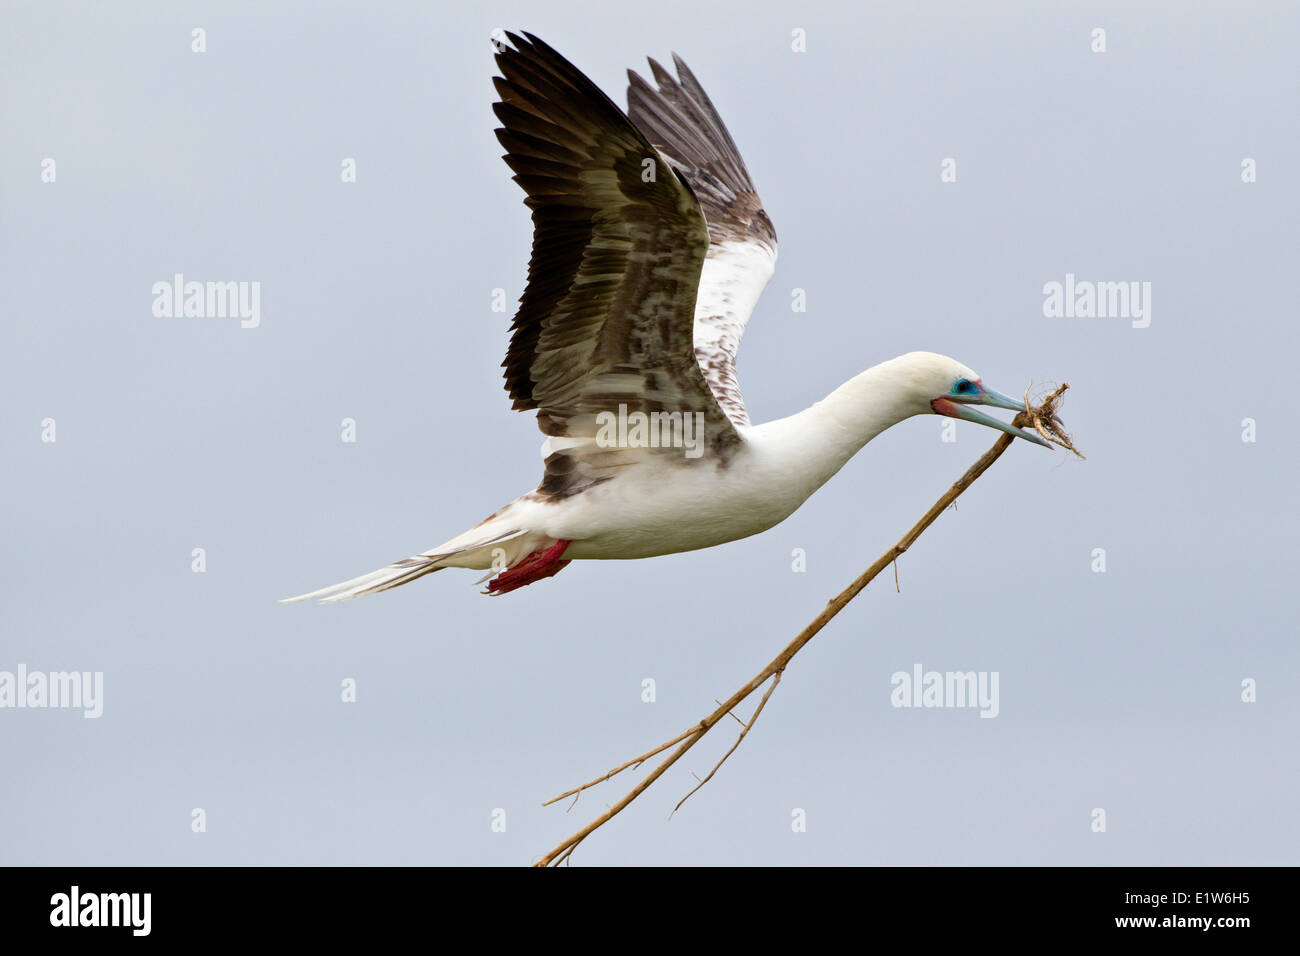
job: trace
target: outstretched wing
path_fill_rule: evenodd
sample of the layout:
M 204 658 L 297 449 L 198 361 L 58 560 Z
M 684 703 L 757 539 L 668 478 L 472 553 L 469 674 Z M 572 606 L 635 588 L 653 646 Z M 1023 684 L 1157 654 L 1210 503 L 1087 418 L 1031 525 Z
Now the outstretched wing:
M 777 254 L 775 230 L 760 201 L 741 156 L 712 103 L 684 61 L 674 53 L 677 79 L 653 59 L 649 61 L 658 89 L 629 69 L 628 114 L 632 121 L 686 179 L 698 199 L 708 224 L 710 245 L 700 279 L 695 314 L 694 341 L 697 359 L 717 399 L 735 425 L 749 425 L 735 370 L 736 356 L 748 319 L 773 272 Z
M 532 35 L 507 34 L 515 49 L 502 49 L 496 57 L 501 76 L 494 79 L 500 100 L 493 108 L 504 127 L 496 131 L 517 183 L 525 190 L 534 225 L 533 255 L 504 366 L 507 389 L 517 409 L 537 409 L 539 426 L 548 437 L 545 475 L 539 493 L 568 496 L 614 475 L 619 468 L 651 454 L 672 455 L 687 465 L 702 458 L 726 458 L 741 440 L 703 376 L 694 351 L 694 316 L 699 276 L 710 243 L 707 224 L 692 190 L 611 100 L 561 55 Z M 677 449 L 621 448 L 599 440 L 604 414 L 618 415 L 624 413 L 703 414 L 705 456 L 690 460 Z

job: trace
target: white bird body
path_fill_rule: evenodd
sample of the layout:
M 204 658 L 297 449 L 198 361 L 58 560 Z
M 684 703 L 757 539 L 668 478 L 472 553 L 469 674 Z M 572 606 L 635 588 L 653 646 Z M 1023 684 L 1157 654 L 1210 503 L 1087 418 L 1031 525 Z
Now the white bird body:
M 505 364 L 507 387 L 518 409 L 537 409 L 546 471 L 542 484 L 445 544 L 357 578 L 291 599 L 335 601 L 396 587 L 444 567 L 493 570 L 489 592 L 503 593 L 556 573 L 574 559 L 637 559 L 711 547 L 765 531 L 790 516 L 874 436 L 910 416 L 937 413 L 974 420 L 1040 443 L 1038 438 L 968 409 L 974 403 L 1023 410 L 1023 405 L 983 386 L 976 372 L 946 356 L 916 351 L 869 368 L 802 412 L 757 426 L 750 423 L 735 377 L 735 358 L 747 320 L 775 267 L 776 237 L 732 140 L 697 81 L 678 57 L 676 80 L 652 60 L 658 91 L 632 73 L 628 118 L 574 67 L 538 39 L 510 36 L 517 49 L 499 52 L 499 137 L 535 212 L 534 257 Z M 624 428 L 631 417 L 649 431 Z
M 920 410 L 899 413 L 893 408 L 869 409 L 874 368 L 816 405 L 792 416 L 753 426 L 738 426 L 743 444 L 727 466 L 677 467 L 650 460 L 625 478 L 592 488 L 575 504 L 538 505 L 533 519 L 549 538 L 571 541 L 565 557 L 603 559 L 652 557 L 715 546 L 766 531 L 788 518 L 877 433 Z M 854 414 L 855 409 L 880 415 Z
M 763 532 L 785 520 L 877 434 L 907 417 L 930 412 L 924 383 L 936 375 L 951 381 L 950 360 L 931 353 L 910 353 L 859 374 L 822 401 L 794 415 L 758 425 L 737 427 L 744 443 L 725 468 L 704 460 L 694 467 L 683 467 L 650 454 L 617 480 L 598 485 L 578 496 L 553 502 L 530 495 L 521 496 L 476 530 L 491 537 L 524 528 L 528 535 L 485 550 L 468 551 L 446 561 L 448 566 L 482 569 L 492 567 L 491 548 L 501 546 L 510 563 L 546 542 L 571 541 L 563 556 L 572 559 L 623 559 L 652 557 L 711 547 Z M 910 378 L 919 383 L 905 390 L 894 387 Z M 959 365 L 956 376 L 979 377 Z M 458 547 L 455 539 L 430 554 Z

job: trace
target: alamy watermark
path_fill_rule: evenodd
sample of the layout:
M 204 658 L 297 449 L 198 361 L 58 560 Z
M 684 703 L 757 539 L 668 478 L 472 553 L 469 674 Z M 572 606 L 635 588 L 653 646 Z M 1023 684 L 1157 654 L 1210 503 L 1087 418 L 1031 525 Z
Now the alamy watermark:
M 260 281 L 186 281 L 183 274 L 177 272 L 170 282 L 163 280 L 154 283 L 152 287 L 153 300 L 152 311 L 156 318 L 240 318 L 241 328 L 257 328 L 260 324 Z
M 1129 318 L 1133 328 L 1147 328 L 1151 321 L 1151 281 L 1102 281 L 1076 280 L 1074 273 L 1067 273 L 1064 282 L 1050 281 L 1043 285 L 1043 316 L 1051 318 Z
M 19 709 L 28 708 L 83 709 L 83 718 L 92 719 L 99 718 L 103 711 L 103 672 L 54 672 L 28 671 L 25 664 L 19 664 L 16 672 L 0 670 L 0 709 L 10 708 Z
M 50 897 L 51 910 L 49 920 L 51 927 L 113 927 L 130 928 L 134 936 L 148 936 L 151 931 L 151 892 L 113 893 L 83 892 L 78 885 L 71 885 L 69 893 L 56 893 Z
M 891 704 L 896 708 L 979 708 L 981 718 L 995 718 L 999 712 L 999 672 L 978 671 L 952 672 L 925 671 L 918 662 L 911 672 L 899 671 L 891 675 Z
M 601 411 L 596 415 L 597 431 L 595 442 L 599 447 L 614 448 L 683 448 L 685 457 L 698 458 L 703 454 L 704 412 L 657 412 L 629 411 L 627 404 L 619 404 L 617 412 Z

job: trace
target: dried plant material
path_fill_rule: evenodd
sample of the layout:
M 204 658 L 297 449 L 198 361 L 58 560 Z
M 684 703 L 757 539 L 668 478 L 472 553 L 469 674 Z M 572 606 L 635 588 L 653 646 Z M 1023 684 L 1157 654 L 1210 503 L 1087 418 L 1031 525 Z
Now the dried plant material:
M 1073 444 L 1070 436 L 1064 429 L 1064 424 L 1056 414 L 1064 393 L 1069 387 L 1069 383 L 1062 383 L 1036 406 L 1030 402 L 1027 389 L 1024 402 L 1028 411 L 1018 414 L 1012 423 L 1017 427 L 1032 427 L 1045 440 L 1070 451 L 1083 460 L 1087 459 Z

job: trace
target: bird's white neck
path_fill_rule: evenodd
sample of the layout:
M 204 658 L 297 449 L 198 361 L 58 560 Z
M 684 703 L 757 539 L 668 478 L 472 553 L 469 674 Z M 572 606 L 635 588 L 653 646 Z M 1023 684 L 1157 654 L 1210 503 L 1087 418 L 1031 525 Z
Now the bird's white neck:
M 841 469 L 863 446 L 889 427 L 923 411 L 914 397 L 906 365 L 895 359 L 870 368 L 846 382 L 820 401 L 799 413 L 755 427 L 755 440 L 773 450 L 789 464 L 797 462 L 798 492 L 804 499 Z

